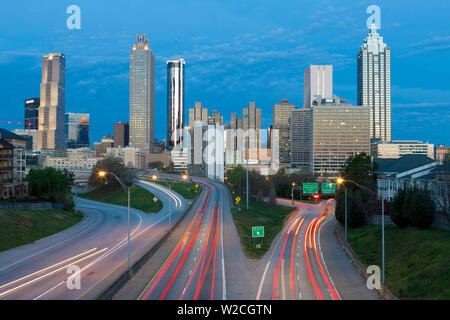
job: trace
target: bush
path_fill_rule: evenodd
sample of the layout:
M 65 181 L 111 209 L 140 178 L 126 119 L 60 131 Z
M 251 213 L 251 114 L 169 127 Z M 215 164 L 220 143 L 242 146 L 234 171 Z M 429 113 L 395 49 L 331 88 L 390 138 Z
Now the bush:
M 368 210 L 367 201 L 360 190 L 355 190 L 349 189 L 347 192 L 347 223 L 350 228 L 356 228 L 366 224 L 366 213 Z M 344 224 L 345 222 L 345 189 L 339 188 L 336 194 L 336 209 L 335 216 L 338 221 Z
M 427 190 L 420 190 L 416 187 L 411 189 L 403 189 L 399 190 L 394 198 L 391 208 L 390 215 L 393 222 L 399 227 L 403 228 L 409 226 L 413 226 L 424 229 L 429 228 L 434 221 L 434 215 L 436 208 L 430 192 Z
M 434 201 L 432 199 L 430 192 L 427 190 L 420 190 L 415 192 L 412 197 L 410 206 L 411 210 L 410 215 L 410 224 L 413 226 L 424 229 L 429 228 L 434 221 L 434 214 L 436 209 Z
M 404 204 L 406 199 L 406 190 L 402 189 L 400 189 L 394 198 L 390 208 L 390 215 L 391 219 L 398 227 L 403 228 L 407 227 L 408 225 L 408 218 L 405 214 L 404 208 Z

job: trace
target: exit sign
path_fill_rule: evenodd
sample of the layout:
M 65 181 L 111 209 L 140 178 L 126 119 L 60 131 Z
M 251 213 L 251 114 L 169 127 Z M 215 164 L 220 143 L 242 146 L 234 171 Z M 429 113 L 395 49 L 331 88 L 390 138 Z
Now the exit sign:
M 253 227 L 252 228 L 252 237 L 264 237 L 264 226 L 255 226 Z
M 335 183 L 322 183 L 322 194 L 334 194 L 335 192 Z
M 318 193 L 318 183 L 303 183 L 303 194 L 314 194 Z

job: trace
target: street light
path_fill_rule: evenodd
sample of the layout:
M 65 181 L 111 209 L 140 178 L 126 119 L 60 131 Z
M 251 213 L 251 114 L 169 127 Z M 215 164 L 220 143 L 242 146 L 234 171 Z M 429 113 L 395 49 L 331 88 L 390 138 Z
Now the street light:
M 293 194 L 294 188 L 296 184 L 295 182 L 292 182 L 291 197 L 292 203 L 294 201 Z
M 385 237 L 384 216 L 384 212 L 385 210 L 384 205 L 385 197 L 383 194 L 382 199 L 382 253 L 382 282 L 384 285 L 385 281 Z M 348 179 L 338 178 L 337 181 L 338 184 L 342 184 L 345 182 L 350 182 L 354 184 L 361 189 L 365 190 L 367 192 L 371 195 L 377 198 L 377 194 L 368 188 L 354 181 Z M 347 241 L 347 189 L 344 184 L 345 196 L 345 237 Z
M 124 184 L 119 178 L 117 175 L 111 172 L 101 171 L 99 171 L 98 174 L 101 178 L 106 176 L 106 174 L 110 174 L 111 175 L 119 182 L 123 189 L 127 192 L 128 202 L 128 253 L 128 263 L 129 275 L 131 278 L 132 274 L 131 268 L 130 249 L 130 195 L 136 184 L 133 183 L 133 185 L 129 187 Z

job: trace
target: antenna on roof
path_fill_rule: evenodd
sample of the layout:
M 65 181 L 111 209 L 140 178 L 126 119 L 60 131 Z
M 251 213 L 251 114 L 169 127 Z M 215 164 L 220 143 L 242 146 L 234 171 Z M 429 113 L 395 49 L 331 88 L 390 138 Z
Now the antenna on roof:
M 178 40 L 179 39 L 175 38 L 174 43 L 175 57 L 176 59 L 177 57 L 177 48 Z

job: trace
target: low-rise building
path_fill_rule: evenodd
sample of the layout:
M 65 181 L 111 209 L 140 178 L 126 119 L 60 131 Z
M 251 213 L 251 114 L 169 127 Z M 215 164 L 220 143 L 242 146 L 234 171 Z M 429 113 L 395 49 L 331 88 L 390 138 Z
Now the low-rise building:
M 435 147 L 435 159 L 436 161 L 443 162 L 446 154 L 449 153 L 450 153 L 450 147 L 446 146 L 442 145 L 444 144 L 440 144 Z
M 28 196 L 28 184 L 26 178 L 27 171 L 26 164 L 26 147 L 27 139 L 10 131 L 0 128 L 0 199 L 7 199 L 13 197 L 23 197 Z
M 397 159 L 405 155 L 412 154 L 420 154 L 425 155 L 430 158 L 434 159 L 434 145 L 429 143 L 416 140 L 393 140 L 390 142 L 377 142 L 372 145 L 372 155 L 377 158 L 384 159 Z

